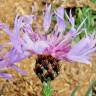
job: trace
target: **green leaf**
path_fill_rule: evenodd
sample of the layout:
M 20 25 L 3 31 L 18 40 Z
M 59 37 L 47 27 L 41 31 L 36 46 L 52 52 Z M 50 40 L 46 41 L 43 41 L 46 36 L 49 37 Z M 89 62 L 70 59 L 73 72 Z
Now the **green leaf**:
M 92 83 L 90 84 L 88 89 L 85 95 L 86 96 L 92 96 L 92 87 L 95 83 L 96 85 L 96 81 L 92 81 Z
M 78 96 L 76 94 L 80 87 L 79 85 L 77 86 L 76 87 L 73 91 L 72 90 L 71 96 Z
M 93 3 L 96 3 L 96 0 L 92 0 Z
M 86 31 L 89 33 L 94 32 L 92 31 L 96 30 L 96 10 L 95 12 L 89 8 L 85 6 L 86 7 L 81 8 L 83 9 L 79 8 L 76 8 L 76 17 L 75 15 L 76 19 L 75 17 L 76 23 L 75 22 L 77 28 L 86 17 L 87 17 L 87 19 L 85 23 L 84 24 L 84 28 L 86 28 Z M 79 41 L 84 35 L 84 32 L 79 35 L 80 37 Z M 96 0 L 94 0 L 95 1 L 96 3 Z
M 43 88 L 42 93 L 43 91 L 43 96 L 52 96 L 52 92 L 53 92 L 50 82 L 48 80 L 47 84 L 45 81 L 43 84 Z

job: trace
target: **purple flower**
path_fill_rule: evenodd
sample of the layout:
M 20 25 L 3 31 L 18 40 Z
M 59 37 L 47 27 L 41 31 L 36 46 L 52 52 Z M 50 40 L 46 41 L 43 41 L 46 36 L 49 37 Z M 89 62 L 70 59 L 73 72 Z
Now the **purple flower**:
M 49 5 L 46 5 L 45 13 L 44 14 L 43 25 L 44 31 L 48 31 L 49 27 L 50 27 L 52 14 L 51 11 L 51 5 L 47 6 Z
M 10 68 L 15 68 L 17 72 L 22 73 L 20 74 L 25 74 L 26 72 L 18 68 L 15 64 L 15 63 L 20 61 L 33 55 L 34 54 L 38 55 L 39 54 L 43 55 L 44 54 L 48 54 L 52 56 L 61 60 L 66 60 L 71 61 L 84 63 L 88 64 L 90 63 L 90 59 L 91 53 L 96 51 L 96 46 L 95 48 L 96 42 L 96 40 L 93 35 L 90 34 L 81 39 L 77 44 L 73 45 L 72 44 L 73 41 L 77 35 L 84 31 L 83 25 L 86 19 L 83 21 L 82 22 L 78 28 L 76 29 L 74 25 L 75 25 L 75 21 L 71 14 L 71 10 L 70 12 L 70 16 L 68 16 L 62 7 L 59 7 L 56 11 L 52 12 L 51 9 L 51 5 L 48 6 L 46 6 L 45 15 L 44 13 L 43 27 L 42 31 L 44 31 L 43 33 L 41 32 L 37 32 L 38 28 L 34 29 L 36 30 L 34 32 L 31 26 L 32 26 L 32 21 L 34 20 L 34 16 L 31 15 L 27 16 L 21 16 L 17 15 L 14 22 L 14 27 L 15 28 L 11 29 L 6 24 L 0 23 L 0 29 L 5 31 L 8 36 L 9 36 L 10 40 L 10 41 L 3 44 L 0 44 L 0 53 L 2 53 L 4 47 L 7 46 L 7 47 L 11 46 L 11 48 L 9 52 L 8 52 L 4 55 L 0 56 L 0 70 L 4 70 L 7 68 L 12 67 Z M 46 34 L 46 31 L 48 31 L 50 27 L 52 14 L 53 14 L 55 13 L 56 18 L 57 22 L 54 29 L 50 34 Z M 10 74 L 0 72 L 0 77 L 3 77 L 9 79 L 12 77 Z M 71 27 L 69 31 L 69 32 L 66 33 L 66 31 L 65 27 L 68 27 L 64 24 L 69 23 L 71 24 Z M 64 14 L 67 15 L 69 21 L 65 21 L 64 18 Z

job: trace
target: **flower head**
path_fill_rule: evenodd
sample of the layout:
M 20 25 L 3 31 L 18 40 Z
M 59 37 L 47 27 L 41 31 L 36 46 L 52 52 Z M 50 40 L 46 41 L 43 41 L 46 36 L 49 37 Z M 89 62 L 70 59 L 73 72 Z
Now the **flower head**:
M 6 47 L 10 46 L 12 47 L 9 52 L 8 52 L 3 56 L 0 57 L 0 70 L 4 70 L 4 69 L 9 67 L 14 68 L 20 73 L 25 74 L 26 72 L 18 68 L 15 64 L 17 62 L 18 62 L 35 54 L 39 55 L 48 54 L 52 56 L 61 60 L 70 60 L 83 63 L 89 64 L 90 62 L 90 54 L 95 51 L 96 51 L 96 46 L 95 48 L 96 43 L 96 39 L 91 36 L 88 35 L 81 39 L 77 44 L 73 45 L 72 46 L 72 42 L 76 36 L 82 32 L 83 32 L 82 24 L 83 25 L 86 19 L 82 22 L 78 28 L 76 29 L 74 25 L 75 25 L 75 20 L 73 16 L 72 18 L 71 11 L 70 12 L 70 16 L 68 16 L 62 7 L 57 8 L 57 10 L 53 12 L 51 10 L 51 5 L 47 6 L 46 7 L 46 11 L 45 9 L 43 24 L 42 23 L 43 29 L 43 33 L 38 32 L 33 30 L 31 26 L 32 26 L 32 21 L 34 20 L 34 16 L 33 15 L 23 16 L 16 15 L 16 17 L 14 23 L 14 27 L 15 28 L 11 29 L 6 24 L 0 23 L 0 29 L 5 31 L 8 36 L 9 36 L 10 40 L 9 42 L 5 43 Z M 48 34 L 45 32 L 49 30 L 53 13 L 55 14 L 57 23 L 56 24 L 54 30 L 50 33 Z M 0 73 L 1 78 L 2 77 L 9 78 L 13 77 L 11 75 L 3 73 Z M 72 27 L 70 28 L 69 32 L 66 32 L 66 28 L 68 23 L 70 23 Z M 4 45 L 5 44 L 0 44 L 0 52 L 3 50 L 4 46 Z M 66 21 L 64 19 L 64 13 L 68 18 L 67 24 Z

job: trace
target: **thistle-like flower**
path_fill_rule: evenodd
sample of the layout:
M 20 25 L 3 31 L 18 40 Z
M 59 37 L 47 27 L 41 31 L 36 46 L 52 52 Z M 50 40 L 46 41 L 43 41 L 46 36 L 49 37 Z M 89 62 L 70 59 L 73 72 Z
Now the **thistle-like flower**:
M 12 29 L 9 28 L 6 24 L 2 23 L 0 23 L 0 29 L 7 33 L 8 37 L 9 35 L 10 40 L 9 42 L 2 44 L 0 44 L 0 51 L 1 53 L 5 45 L 6 46 L 8 47 L 11 46 L 11 48 L 9 52 L 2 56 L 2 53 L 0 56 L 0 76 L 5 78 L 10 79 L 12 76 L 10 74 L 4 73 L 1 71 L 6 69 L 4 68 L 10 68 L 8 67 L 15 68 L 16 70 L 16 71 L 22 74 L 25 74 L 26 72 L 18 68 L 15 64 L 15 63 L 20 61 L 33 55 L 34 54 L 36 54 L 38 58 L 37 58 L 36 62 L 35 69 L 34 69 L 36 73 L 42 81 L 48 78 L 49 77 L 52 79 L 57 76 L 59 70 L 59 66 L 58 61 L 61 60 L 66 60 L 75 62 L 79 62 L 83 63 L 90 64 L 90 59 L 91 53 L 96 51 L 96 46 L 95 48 L 96 42 L 96 40 L 93 35 L 89 34 L 84 37 L 77 43 L 73 45 L 72 42 L 76 37 L 78 35 L 82 32 L 84 32 L 83 27 L 82 29 L 84 22 L 87 20 L 85 19 L 80 25 L 76 30 L 75 25 L 75 20 L 70 11 L 70 16 L 68 16 L 66 12 L 65 13 L 64 8 L 60 7 L 55 10 L 52 13 L 51 6 L 50 4 L 48 7 L 47 5 L 43 16 L 43 18 L 42 31 L 45 31 L 43 32 L 36 32 L 39 30 L 38 27 L 35 26 L 34 31 L 31 27 L 35 16 L 32 15 L 24 16 L 17 15 L 14 22 L 14 28 Z M 56 24 L 54 28 L 51 33 L 47 34 L 48 30 L 49 31 L 52 19 L 53 14 L 55 15 L 56 19 Z M 70 23 L 71 24 L 71 28 L 70 28 L 69 32 L 66 32 L 67 27 Z M 63 20 L 65 15 L 68 19 L 67 21 Z

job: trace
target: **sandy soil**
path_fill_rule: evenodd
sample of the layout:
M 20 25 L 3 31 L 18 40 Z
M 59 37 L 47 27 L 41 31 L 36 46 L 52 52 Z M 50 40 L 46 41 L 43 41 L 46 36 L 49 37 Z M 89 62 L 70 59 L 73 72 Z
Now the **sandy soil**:
M 80 85 L 80 88 L 77 94 L 77 96 L 84 96 L 85 93 L 87 89 L 90 82 L 90 81 L 95 80 L 96 80 L 96 69 L 95 71 L 96 65 L 96 56 L 94 55 L 92 64 L 90 65 L 88 65 L 76 63 L 71 64 L 67 62 L 62 61 L 60 62 L 61 66 L 60 74 L 56 79 L 51 82 L 51 84 L 53 88 L 53 96 L 70 96 L 70 95 L 72 91 L 76 86 Z M 42 84 L 38 78 L 35 74 L 33 70 L 35 63 L 35 56 L 34 56 L 27 59 L 22 61 L 22 62 L 17 63 L 18 66 L 24 70 L 25 70 L 29 73 L 23 76 L 17 73 L 14 69 L 9 69 L 5 72 L 12 73 L 14 77 L 13 79 L 9 81 L 2 78 L 0 78 L 0 96 L 42 96 Z M 0 0 L 0 21 L 4 22 L 8 24 L 10 24 L 10 26 L 13 26 L 13 21 L 17 12 L 19 12 L 23 14 L 31 14 L 31 7 L 33 3 L 33 1 L 31 0 Z M 42 3 L 35 3 L 36 7 L 37 5 L 37 9 L 39 12 L 41 7 L 42 9 Z M 8 39 L 5 34 L 4 37 L 0 36 L 0 42 L 4 40 L 4 39 Z M 35 0 L 35 2 L 38 2 L 38 1 L 39 0 Z M 38 8 L 38 4 L 40 5 Z
M 51 2 L 52 5 L 55 6 L 53 5 L 58 6 L 56 5 L 67 7 L 74 7 L 78 6 L 76 7 L 80 6 L 78 7 L 82 6 L 81 7 L 85 5 L 89 6 L 90 7 L 92 8 L 90 9 L 96 10 L 96 4 L 92 3 L 91 0 L 35 0 L 36 1 L 32 0 L 0 0 L 0 21 L 7 22 L 5 23 L 10 23 L 11 27 L 12 26 L 14 18 L 17 13 L 17 12 L 21 12 L 23 14 L 30 14 L 31 10 L 32 4 L 36 4 L 35 5 L 38 11 L 39 9 L 39 12 L 45 3 L 43 2 L 47 1 L 45 2 Z

